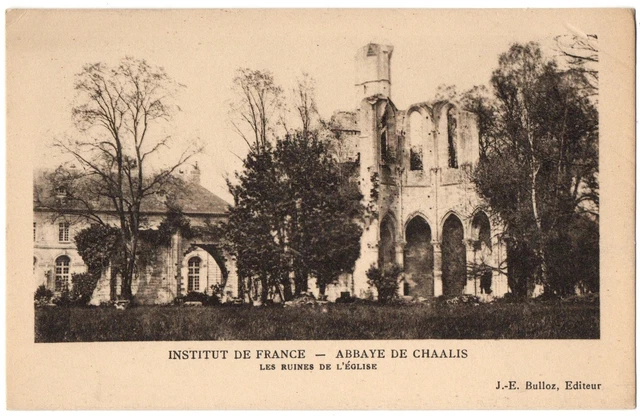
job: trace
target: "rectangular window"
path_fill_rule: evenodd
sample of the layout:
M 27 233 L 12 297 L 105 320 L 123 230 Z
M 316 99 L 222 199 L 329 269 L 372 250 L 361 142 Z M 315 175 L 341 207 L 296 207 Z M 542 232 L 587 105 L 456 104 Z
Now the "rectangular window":
M 59 242 L 69 242 L 69 223 L 67 222 L 61 222 L 63 223 L 59 223 Z
M 199 291 L 200 287 L 199 288 L 200 270 L 200 264 L 201 260 L 197 257 L 194 257 L 189 260 L 188 265 L 188 284 L 187 291 Z
M 68 289 L 69 282 L 70 276 L 70 269 L 69 271 L 70 263 L 70 259 L 66 256 L 62 256 L 56 259 L 55 272 L 55 291 L 60 292 Z

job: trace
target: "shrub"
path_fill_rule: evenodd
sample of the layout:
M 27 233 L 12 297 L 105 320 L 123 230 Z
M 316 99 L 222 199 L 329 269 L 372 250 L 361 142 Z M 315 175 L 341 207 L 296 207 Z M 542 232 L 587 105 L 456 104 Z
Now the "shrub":
M 190 291 L 183 299 L 184 302 L 201 302 L 203 306 L 218 305 L 220 301 L 217 295 L 208 295 L 204 293 L 194 291 Z
M 383 304 L 392 300 L 398 296 L 399 284 L 399 277 L 402 272 L 402 268 L 394 264 L 382 270 L 372 265 L 366 273 L 368 279 L 367 283 L 378 291 L 378 301 Z
M 72 289 L 70 297 L 74 304 L 81 305 L 86 305 L 90 300 L 98 282 L 98 276 L 87 272 L 85 273 L 72 274 Z
M 339 303 L 348 304 L 356 302 L 356 298 L 352 296 L 351 296 L 349 292 L 342 292 L 340 297 L 335 300 L 335 303 Z
M 210 294 L 218 297 L 218 299 L 221 299 L 223 295 L 224 291 L 224 287 L 221 283 L 217 283 L 210 286 Z
M 43 285 L 40 285 L 37 289 L 34 294 L 34 303 L 38 306 L 42 306 L 50 303 L 54 295 L 54 293 Z
M 73 305 L 73 300 L 72 300 L 70 291 L 65 287 L 60 293 L 60 294 L 54 297 L 52 301 L 56 306 L 60 306 L 65 307 Z
M 481 303 L 480 299 L 478 296 L 467 294 L 463 294 L 458 296 L 442 296 L 438 297 L 437 302 L 442 305 L 477 305 Z

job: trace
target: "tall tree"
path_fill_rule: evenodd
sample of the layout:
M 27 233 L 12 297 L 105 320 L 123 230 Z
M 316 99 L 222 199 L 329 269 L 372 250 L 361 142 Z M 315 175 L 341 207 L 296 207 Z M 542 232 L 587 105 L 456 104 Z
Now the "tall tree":
M 276 141 L 275 147 L 268 144 L 260 153 L 252 149 L 244 162 L 243 171 L 236 174 L 237 182 L 229 186 L 236 205 L 230 210 L 229 222 L 225 225 L 226 235 L 233 251 L 237 256 L 240 275 L 246 278 L 256 278 L 261 285 L 261 299 L 266 299 L 269 290 L 274 290 L 286 299 L 307 290 L 308 277 L 314 276 L 322 291 L 341 274 L 351 270 L 359 254 L 359 242 L 362 231 L 360 225 L 363 209 L 357 185 L 350 180 L 346 183 L 338 163 L 333 157 L 326 142 L 319 138 L 315 130 L 304 134 L 299 131 Z M 291 277 L 295 281 L 292 288 Z
M 597 65 L 599 61 L 599 54 L 598 37 L 594 34 L 567 34 L 555 37 L 556 45 L 556 50 L 559 56 L 559 60 L 564 62 L 570 71 L 578 73 L 584 77 L 585 87 L 590 90 L 590 95 L 597 95 L 599 79 Z
M 132 298 L 131 285 L 136 269 L 136 258 L 140 244 L 140 232 L 145 222 L 142 210 L 144 201 L 165 187 L 177 168 L 200 150 L 194 146 L 188 146 L 178 156 L 172 164 L 162 169 L 154 169 L 151 162 L 162 150 L 171 146 L 172 137 L 165 133 L 165 124 L 179 108 L 174 104 L 174 96 L 181 86 L 168 76 L 162 68 L 152 66 L 145 61 L 126 57 L 114 68 L 101 63 L 88 64 L 76 76 L 77 105 L 73 107 L 72 114 L 79 135 L 73 139 L 58 140 L 55 144 L 75 160 L 76 166 L 69 170 L 58 170 L 54 177 L 55 183 L 64 189 L 65 195 L 57 209 L 62 215 L 71 207 L 74 213 L 104 225 L 111 223 L 111 219 L 105 219 L 105 208 L 114 213 L 122 236 L 119 247 L 118 270 L 122 279 L 122 298 Z
M 336 280 L 341 273 L 350 272 L 359 254 L 359 243 L 362 232 L 361 223 L 364 212 L 361 195 L 357 183 L 353 164 L 338 162 L 331 150 L 330 144 L 326 138 L 321 138 L 316 130 L 309 132 L 298 132 L 279 141 L 276 150 L 277 159 L 282 168 L 287 185 L 289 208 L 289 246 L 292 253 L 293 270 L 295 274 L 296 293 L 306 291 L 309 274 L 314 276 L 322 294 L 326 286 Z M 344 174 L 350 168 L 352 172 L 351 176 Z
M 312 129 L 312 125 L 318 117 L 318 112 L 315 97 L 315 81 L 308 73 L 303 72 L 301 77 L 298 81 L 293 93 L 295 106 L 301 123 L 301 129 L 303 134 L 307 133 Z
M 269 142 L 261 151 L 251 149 L 244 161 L 243 171 L 236 173 L 236 183 L 227 182 L 229 189 L 234 198 L 234 206 L 230 209 L 228 222 L 222 225 L 222 237 L 226 238 L 228 248 L 237 258 L 238 275 L 246 282 L 249 294 L 254 283 L 259 284 L 260 300 L 265 301 L 270 290 L 277 288 L 282 281 L 283 276 L 289 272 L 288 261 L 285 256 L 284 226 L 285 218 L 281 203 L 283 191 L 274 157 L 273 148 Z
M 233 84 L 237 99 L 231 106 L 230 115 L 230 124 L 252 150 L 259 152 L 265 151 L 268 142 L 272 139 L 276 128 L 276 124 L 282 121 L 282 109 L 284 105 L 282 88 L 275 83 L 272 73 L 268 71 L 253 70 L 248 68 L 239 68 L 236 73 Z
M 588 213 L 597 218 L 598 189 L 597 184 L 598 162 L 598 112 L 584 88 L 585 79 L 560 70 L 555 61 L 545 58 L 537 44 L 530 43 L 525 45 L 516 44 L 499 57 L 499 67 L 493 72 L 492 85 L 495 95 L 494 122 L 488 137 L 491 143 L 485 159 L 481 159 L 476 172 L 476 182 L 479 192 L 484 196 L 506 225 L 506 233 L 511 254 L 509 269 L 520 284 L 511 287 L 526 290 L 526 284 L 533 278 L 551 292 L 570 292 L 570 278 L 564 278 L 549 257 L 559 246 L 568 246 L 569 230 L 576 224 L 576 218 Z

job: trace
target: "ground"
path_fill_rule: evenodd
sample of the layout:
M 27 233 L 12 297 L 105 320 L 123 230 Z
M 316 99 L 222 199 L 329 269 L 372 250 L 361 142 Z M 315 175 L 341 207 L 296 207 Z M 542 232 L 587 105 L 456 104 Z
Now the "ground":
M 375 304 L 330 304 L 322 306 L 294 307 L 273 306 L 260 308 L 244 306 L 185 307 L 181 306 L 143 306 L 122 310 L 111 308 L 67 307 L 48 307 L 35 309 L 35 342 L 151 341 L 216 340 L 323 340 L 366 339 L 596 339 L 600 338 L 599 305 L 597 301 L 575 301 L 571 302 L 544 302 L 504 303 L 458 306 L 413 304 L 380 306 Z

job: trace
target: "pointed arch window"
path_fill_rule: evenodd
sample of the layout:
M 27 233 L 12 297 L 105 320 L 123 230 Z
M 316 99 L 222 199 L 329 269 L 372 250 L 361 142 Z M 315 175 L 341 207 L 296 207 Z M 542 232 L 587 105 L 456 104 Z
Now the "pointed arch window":
M 448 149 L 448 168 L 458 168 L 457 143 L 457 119 L 454 108 L 450 107 L 447 112 L 447 127 Z
M 383 123 L 383 125 L 381 129 L 380 140 L 380 147 L 381 159 L 383 163 L 388 163 L 389 157 L 389 152 L 386 123 Z

